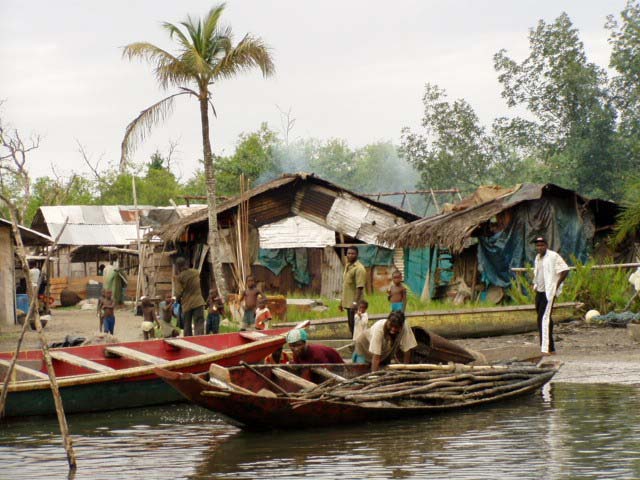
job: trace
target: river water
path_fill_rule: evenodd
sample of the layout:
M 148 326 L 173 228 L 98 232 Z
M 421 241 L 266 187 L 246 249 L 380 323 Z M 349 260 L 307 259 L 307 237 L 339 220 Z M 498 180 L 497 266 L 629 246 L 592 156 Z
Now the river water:
M 535 479 L 640 479 L 640 388 L 620 385 L 553 383 L 534 395 L 495 406 L 410 420 L 382 422 L 349 427 L 287 432 L 249 433 L 228 425 L 214 414 L 188 404 L 88 415 L 73 415 L 68 418 L 79 466 L 75 479 L 245 479 L 328 478 Z M 0 423 L 0 478 L 9 480 L 53 478 L 67 478 L 67 464 L 55 419 L 33 419 L 26 421 Z

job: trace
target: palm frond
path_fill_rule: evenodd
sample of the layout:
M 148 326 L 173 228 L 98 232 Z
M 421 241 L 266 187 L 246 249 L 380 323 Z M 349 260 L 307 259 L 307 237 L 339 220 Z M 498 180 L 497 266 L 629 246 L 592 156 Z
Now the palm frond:
M 275 66 L 272 59 L 270 49 L 260 38 L 255 38 L 250 35 L 246 35 L 220 62 L 215 68 L 214 78 L 230 78 L 239 73 L 258 67 L 262 72 L 265 77 L 271 76 L 275 71 Z
M 191 44 L 188 39 L 183 33 L 178 26 L 168 22 L 164 22 L 162 25 L 164 29 L 168 31 L 170 38 L 177 37 L 177 38 L 183 49 L 183 50 L 187 50 L 191 48 Z
M 129 156 L 157 123 L 165 120 L 168 115 L 173 111 L 173 103 L 175 98 L 182 95 L 193 94 L 189 91 L 184 91 L 169 96 L 165 98 L 145 109 L 131 122 L 127 125 L 121 147 L 120 169 L 126 164 Z
M 154 66 L 154 74 L 161 87 L 165 89 L 172 84 L 179 84 L 189 79 L 190 73 L 182 63 L 180 59 L 160 48 L 150 43 L 142 42 L 137 42 L 123 47 L 123 57 L 129 59 L 140 58 Z
M 213 7 L 209 12 L 205 18 L 203 22 L 202 35 L 204 39 L 208 42 L 213 38 L 216 31 L 218 27 L 218 23 L 223 12 L 226 6 L 224 3 Z M 205 49 L 208 50 L 208 45 L 205 45 Z

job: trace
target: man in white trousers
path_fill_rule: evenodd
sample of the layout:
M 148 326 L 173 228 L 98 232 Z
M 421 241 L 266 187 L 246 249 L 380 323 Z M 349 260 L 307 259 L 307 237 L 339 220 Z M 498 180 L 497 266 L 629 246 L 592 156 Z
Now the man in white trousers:
M 534 281 L 533 286 L 536 293 L 535 303 L 537 315 L 537 322 L 540 339 L 541 353 L 548 355 L 555 354 L 555 347 L 553 337 L 553 322 L 551 318 L 551 311 L 555 298 L 561 294 L 562 284 L 568 275 L 569 267 L 558 253 L 549 249 L 546 239 L 542 237 L 536 237 L 533 242 L 537 252 L 534 264 Z

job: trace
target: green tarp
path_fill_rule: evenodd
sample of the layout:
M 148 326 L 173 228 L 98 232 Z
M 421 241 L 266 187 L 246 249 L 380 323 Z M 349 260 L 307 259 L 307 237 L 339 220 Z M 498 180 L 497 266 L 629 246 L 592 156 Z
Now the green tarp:
M 309 285 L 311 282 L 311 277 L 308 268 L 308 260 L 307 249 L 303 248 L 263 249 L 259 249 L 258 262 L 276 275 L 279 275 L 286 266 L 290 265 L 292 269 L 294 278 L 296 282 L 302 285 Z

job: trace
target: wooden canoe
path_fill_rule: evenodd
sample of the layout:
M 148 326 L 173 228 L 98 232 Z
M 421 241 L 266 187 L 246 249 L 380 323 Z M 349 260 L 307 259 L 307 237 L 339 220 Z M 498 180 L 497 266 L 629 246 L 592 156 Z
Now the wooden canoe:
M 305 388 L 309 389 L 325 381 L 346 382 L 369 372 L 369 365 L 363 364 L 254 366 L 252 370 L 241 367 L 228 368 L 228 382 L 220 381 L 219 377 L 211 381 L 208 374 L 197 375 L 156 369 L 157 374 L 193 403 L 220 414 L 230 423 L 245 429 L 281 429 L 332 426 L 423 415 L 495 402 L 531 393 L 541 387 L 551 379 L 561 365 L 556 362 L 551 362 L 522 387 L 515 385 L 510 393 L 501 393 L 464 403 L 458 402 L 416 406 L 409 398 L 409 406 L 401 406 L 387 402 L 369 402 L 339 401 L 323 398 L 308 400 L 285 396 L 278 391 L 298 392 Z M 443 366 L 439 365 L 391 365 L 389 369 L 400 368 L 422 370 L 431 368 L 440 371 L 447 377 L 459 371 L 476 372 L 480 375 L 498 371 L 508 374 L 510 368 L 515 372 L 515 366 L 480 366 L 474 367 L 462 365 Z M 280 388 L 275 388 L 269 383 L 275 383 Z
M 243 332 L 96 345 L 50 349 L 54 367 L 64 407 L 66 413 L 92 412 L 154 405 L 182 401 L 182 397 L 154 374 L 154 368 L 160 366 L 169 371 L 197 373 L 206 372 L 212 362 L 225 366 L 237 365 L 241 361 L 256 364 L 284 344 L 289 327 L 261 332 Z M 20 352 L 10 384 L 5 411 L 6 417 L 18 417 L 34 415 L 54 415 L 55 410 L 46 367 L 41 350 Z M 4 379 L 14 353 L 0 353 L 0 378 Z
M 406 317 L 411 327 L 420 327 L 445 338 L 455 339 L 493 336 L 515 334 L 536 331 L 537 327 L 535 305 L 519 305 L 513 306 L 448 310 L 438 310 L 418 312 L 407 312 Z M 312 320 L 310 326 L 307 330 L 311 340 L 342 339 L 350 338 L 346 317 Z M 556 323 L 576 318 L 576 310 L 580 308 L 583 304 L 575 302 L 568 302 L 554 304 L 552 319 Z M 370 327 L 376 320 L 387 317 L 383 314 L 369 315 Z M 278 323 L 272 326 L 283 327 L 292 327 L 294 323 Z

